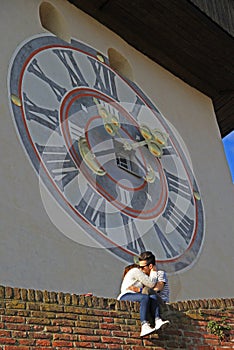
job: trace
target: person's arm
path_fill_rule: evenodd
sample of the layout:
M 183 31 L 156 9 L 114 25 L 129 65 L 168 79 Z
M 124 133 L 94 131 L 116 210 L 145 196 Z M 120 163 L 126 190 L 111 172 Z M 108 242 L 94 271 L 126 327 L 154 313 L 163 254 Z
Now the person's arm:
M 142 292 L 142 288 L 138 287 L 131 285 L 133 286 L 128 287 L 128 289 L 132 291 L 137 293 L 141 293 Z
M 155 281 L 152 281 L 152 279 L 144 273 L 144 272 L 137 268 L 134 268 L 128 272 L 129 277 L 131 274 L 131 279 L 132 283 L 127 286 L 127 289 L 137 293 L 139 293 L 142 291 L 142 287 L 143 287 L 145 286 L 151 288 L 153 288 L 155 285 Z M 135 286 L 134 285 L 136 282 L 140 282 L 142 285 L 143 286 L 141 287 Z M 126 274 L 125 278 L 127 276 Z
M 141 282 L 144 286 L 151 288 L 153 288 L 155 285 L 155 281 L 152 281 L 150 277 L 145 274 L 144 272 L 139 269 L 137 269 L 135 273 L 135 274 L 134 278 L 135 277 L 137 281 Z
M 150 277 L 148 276 L 143 272 L 139 269 L 132 269 L 132 273 L 134 273 L 134 280 L 141 283 L 142 285 L 147 287 L 152 288 L 155 286 L 155 281 L 152 281 Z M 141 293 L 142 289 L 141 287 L 137 287 L 133 285 L 132 285 L 127 288 L 128 289 L 132 291 L 137 293 Z
M 154 288 L 153 287 L 154 291 L 159 292 L 162 290 L 163 290 L 165 283 L 161 281 L 162 282 L 157 282 L 155 287 Z
M 166 281 L 166 279 L 164 271 L 158 271 L 157 276 L 158 280 L 154 288 L 153 289 L 157 292 L 158 292 L 162 291 L 165 285 Z
M 154 286 L 155 288 L 157 281 L 158 283 L 158 279 L 156 267 L 155 265 L 154 267 L 151 271 L 150 274 L 149 278 L 150 276 L 150 279 L 154 282 Z

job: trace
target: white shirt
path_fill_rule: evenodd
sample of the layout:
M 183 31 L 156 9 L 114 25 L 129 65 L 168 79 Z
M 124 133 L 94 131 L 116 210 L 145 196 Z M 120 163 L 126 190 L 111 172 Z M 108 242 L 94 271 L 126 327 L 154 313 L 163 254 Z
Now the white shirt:
M 116 298 L 119 300 L 124 294 L 129 293 L 136 293 L 128 289 L 131 286 L 142 288 L 145 286 L 152 288 L 154 287 L 156 282 L 155 277 L 155 275 L 151 277 L 148 276 L 138 268 L 133 268 L 127 272 L 122 282 L 120 295 Z M 153 272 L 156 273 L 156 271 Z
M 117 300 L 121 300 L 120 299 L 124 294 L 129 293 L 136 293 L 128 289 L 131 286 L 142 288 L 145 286 L 152 288 L 154 287 L 157 282 L 164 282 L 164 286 L 163 290 L 159 292 L 160 297 L 166 302 L 169 302 L 169 288 L 167 276 L 165 272 L 161 270 L 157 271 L 152 271 L 151 269 L 150 276 L 148 276 L 142 271 L 138 268 L 132 268 L 132 269 L 128 271 L 124 278 L 122 282 L 121 289 L 121 293 L 118 295 Z

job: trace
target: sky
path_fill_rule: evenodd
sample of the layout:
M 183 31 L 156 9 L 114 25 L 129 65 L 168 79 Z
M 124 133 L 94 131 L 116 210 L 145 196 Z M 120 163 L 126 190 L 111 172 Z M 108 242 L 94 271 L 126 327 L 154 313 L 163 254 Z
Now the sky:
M 232 131 L 232 132 L 223 138 L 223 143 L 226 155 L 226 156 L 229 166 L 232 178 L 232 182 L 234 183 L 234 131 Z

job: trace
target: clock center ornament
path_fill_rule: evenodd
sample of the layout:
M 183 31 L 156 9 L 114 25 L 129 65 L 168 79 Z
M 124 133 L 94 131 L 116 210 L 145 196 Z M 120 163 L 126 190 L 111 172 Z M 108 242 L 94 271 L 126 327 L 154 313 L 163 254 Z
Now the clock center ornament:
M 13 118 L 21 141 L 38 175 L 55 200 L 79 227 L 75 241 L 80 242 L 81 232 L 89 236 L 120 259 L 131 263 L 143 250 L 152 250 L 156 253 L 158 266 L 170 273 L 180 272 L 192 266 L 199 255 L 204 238 L 204 212 L 200 193 L 184 143 L 178 133 L 137 85 L 121 76 L 109 66 L 108 59 L 89 46 L 74 39 L 69 44 L 56 37 L 48 35 L 41 35 L 29 39 L 16 50 L 9 69 L 9 100 Z

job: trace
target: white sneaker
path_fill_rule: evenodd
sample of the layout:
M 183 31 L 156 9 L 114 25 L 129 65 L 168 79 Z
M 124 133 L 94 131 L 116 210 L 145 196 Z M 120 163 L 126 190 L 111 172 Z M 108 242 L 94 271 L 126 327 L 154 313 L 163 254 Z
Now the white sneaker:
M 150 327 L 149 323 L 144 323 L 142 326 L 140 336 L 142 337 L 146 335 L 148 335 L 154 332 L 155 330 L 155 328 Z
M 161 328 L 162 326 L 163 328 L 168 325 L 169 325 L 170 322 L 168 320 L 164 321 L 161 319 L 156 319 L 155 322 L 155 330 L 157 330 Z

